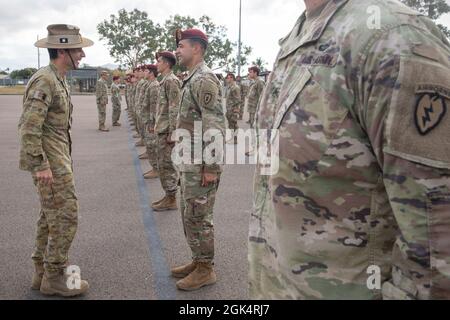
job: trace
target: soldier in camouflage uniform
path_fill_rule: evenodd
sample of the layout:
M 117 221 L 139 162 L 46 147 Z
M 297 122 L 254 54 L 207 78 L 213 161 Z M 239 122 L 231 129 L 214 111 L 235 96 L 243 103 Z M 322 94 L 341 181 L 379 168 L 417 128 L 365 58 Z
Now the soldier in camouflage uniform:
M 250 86 L 248 93 L 247 100 L 248 98 L 247 107 L 249 115 L 249 119 L 248 123 L 249 123 L 251 128 L 255 127 L 254 126 L 255 116 L 257 110 L 257 106 L 259 101 L 265 85 L 264 81 L 259 78 L 260 73 L 260 69 L 256 66 L 249 68 L 249 78 L 254 82 Z
M 244 82 L 240 76 L 239 75 L 236 79 L 238 85 L 240 89 L 241 97 L 241 103 L 239 107 L 239 120 L 242 120 L 244 112 L 246 99 L 248 91 L 248 85 Z
M 65 269 L 68 259 L 69 250 L 77 230 L 78 212 L 78 204 L 75 190 L 71 152 L 71 128 L 73 107 L 71 103 L 69 87 L 65 76 L 68 70 L 77 69 L 80 61 L 85 55 L 82 48 L 92 46 L 93 42 L 80 36 L 78 27 L 69 25 L 49 25 L 48 30 L 49 37 L 36 42 L 36 47 L 49 49 L 50 65 L 37 71 L 29 82 L 23 100 L 23 111 L 19 124 L 20 146 L 20 169 L 31 172 L 41 203 L 40 217 L 37 223 L 37 232 L 34 252 L 32 256 L 35 266 L 35 273 L 32 280 L 32 289 L 38 290 L 47 295 L 73 296 L 85 293 L 89 287 L 87 281 L 81 281 L 78 288 L 70 289 L 67 284 L 69 277 Z
M 142 136 L 143 134 L 146 148 L 147 159 L 152 167 L 152 170 L 143 176 L 147 179 L 158 178 L 157 145 L 157 138 L 154 131 L 156 113 L 159 96 L 159 84 L 157 80 L 157 69 L 156 65 L 145 65 L 145 78 L 147 82 L 143 87 L 145 90 L 141 96 L 141 104 L 140 117 L 143 127 Z
M 181 210 L 185 234 L 192 253 L 192 262 L 184 266 L 178 267 L 171 270 L 173 277 L 184 278 L 176 283 L 179 290 L 196 290 L 202 287 L 216 282 L 216 275 L 213 269 L 214 245 L 213 209 L 218 188 L 222 169 L 219 164 L 208 164 L 202 156 L 198 164 L 183 163 L 179 166 L 181 189 Z M 200 30 L 192 29 L 183 32 L 179 29 L 176 34 L 177 44 L 177 55 L 179 62 L 189 70 L 189 76 L 184 80 L 177 124 L 178 131 L 191 133 L 191 145 L 201 144 L 202 149 L 208 147 L 202 141 L 203 134 L 213 129 L 219 132 L 222 142 L 220 146 L 223 150 L 223 140 L 225 128 L 225 118 L 223 112 L 220 82 L 211 70 L 205 64 L 204 57 L 208 44 L 208 40 L 205 34 Z M 196 128 L 201 124 L 202 128 L 201 132 L 195 132 Z M 199 139 L 198 133 L 202 134 Z
M 226 108 L 227 112 L 226 115 L 229 125 L 229 129 L 234 131 L 234 135 L 229 142 L 234 142 L 232 143 L 237 144 L 237 134 L 236 130 L 238 130 L 238 124 L 237 122 L 239 118 L 241 101 L 241 96 L 240 89 L 235 80 L 235 74 L 229 73 L 226 78 L 226 80 L 228 87 L 226 98 Z
M 144 93 L 147 86 L 148 86 L 148 82 L 146 78 L 149 71 L 145 68 L 145 64 L 139 67 L 138 74 L 138 81 L 136 85 L 136 89 L 135 93 L 134 100 L 136 119 L 136 125 L 137 137 L 141 139 L 136 143 L 136 147 L 145 147 L 144 136 L 144 130 L 141 117 L 141 111 Z M 140 159 L 144 159 L 141 154 Z
M 178 210 L 176 196 L 178 189 L 178 174 L 172 160 L 172 152 L 174 145 L 171 139 L 173 131 L 175 131 L 180 99 L 180 94 L 181 82 L 172 71 L 173 66 L 176 65 L 176 57 L 172 52 L 164 51 L 156 55 L 158 71 L 161 75 L 162 79 L 160 83 L 161 88 L 156 118 L 155 131 L 158 138 L 158 164 L 160 181 L 165 193 L 164 198 L 152 204 L 152 208 L 156 211 Z
M 135 126 L 136 126 L 136 122 L 135 105 L 134 99 L 136 90 L 136 85 L 138 80 L 137 75 L 137 69 L 134 69 L 133 73 L 130 77 L 130 90 L 129 95 L 130 111 L 129 115 L 130 121 L 130 125 Z
M 263 176 L 258 169 L 255 179 L 255 194 L 250 233 L 250 293 L 252 298 L 283 299 L 450 299 L 450 116 L 446 109 L 450 102 L 450 44 L 436 26 L 427 18 L 396 1 L 378 0 L 326 0 L 314 8 L 307 0 L 307 12 L 300 17 L 291 33 L 280 42 L 281 49 L 259 106 L 257 129 L 260 138 L 264 129 L 279 129 L 274 139 L 279 138 L 279 171 L 271 176 Z M 375 18 L 367 13 L 370 6 L 381 10 Z M 378 287 L 376 277 L 381 281 Z
M 100 79 L 97 81 L 96 90 L 96 98 L 98 111 L 99 123 L 99 131 L 106 132 L 110 131 L 105 127 L 106 115 L 106 107 L 108 103 L 108 91 L 107 80 L 109 75 L 107 71 L 102 71 Z
M 126 108 L 125 110 L 129 112 L 129 100 L 130 82 L 130 74 L 127 72 L 125 79 L 125 87 L 124 92 L 126 104 Z
M 113 126 L 117 126 L 118 127 L 122 125 L 119 122 L 120 117 L 121 113 L 121 102 L 122 98 L 119 86 L 120 82 L 120 76 L 114 76 L 113 79 L 113 83 L 111 87 L 111 96 L 113 112 L 112 115 L 112 120 Z

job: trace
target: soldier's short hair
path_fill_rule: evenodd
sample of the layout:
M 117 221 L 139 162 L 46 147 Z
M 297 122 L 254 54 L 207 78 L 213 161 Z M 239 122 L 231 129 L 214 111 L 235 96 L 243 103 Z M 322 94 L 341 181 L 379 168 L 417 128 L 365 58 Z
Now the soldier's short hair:
M 58 58 L 58 49 L 52 49 L 50 48 L 48 49 L 49 55 L 50 60 L 54 60 Z
M 228 77 L 226 78 L 230 77 L 235 81 L 236 80 L 236 76 L 232 73 L 230 73 L 232 72 L 228 73 L 226 77 Z
M 208 43 L 201 39 L 197 39 L 197 38 L 195 39 L 188 39 L 188 41 L 192 44 L 190 45 L 198 44 L 200 45 L 204 54 L 206 53 L 208 47 Z

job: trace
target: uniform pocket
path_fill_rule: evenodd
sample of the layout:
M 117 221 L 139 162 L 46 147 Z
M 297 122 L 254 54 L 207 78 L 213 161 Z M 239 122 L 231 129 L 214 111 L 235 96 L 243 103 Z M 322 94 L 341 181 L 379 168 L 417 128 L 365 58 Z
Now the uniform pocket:
M 429 222 L 430 251 L 431 257 L 431 286 L 430 299 L 450 299 L 450 192 L 446 186 L 429 191 L 427 195 L 427 211 Z
M 273 128 L 279 131 L 273 136 L 279 140 L 280 168 L 287 166 L 291 168 L 285 172 L 298 172 L 298 178 L 303 181 L 318 173 L 320 161 L 332 142 L 346 117 L 348 113 L 348 109 L 342 106 L 338 100 L 327 93 L 315 79 L 310 70 L 305 65 L 297 68 L 286 80 L 287 84 L 281 88 Z

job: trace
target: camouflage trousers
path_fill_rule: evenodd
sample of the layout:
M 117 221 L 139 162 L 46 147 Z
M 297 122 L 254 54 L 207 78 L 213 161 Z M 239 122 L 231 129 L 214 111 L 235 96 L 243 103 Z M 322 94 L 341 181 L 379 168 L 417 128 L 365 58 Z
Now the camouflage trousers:
M 252 110 L 250 111 L 249 112 L 249 120 L 250 128 L 252 128 L 253 130 L 254 126 L 255 118 L 255 114 L 256 112 Z
M 168 195 L 173 195 L 177 193 L 178 187 L 178 174 L 172 160 L 172 151 L 174 146 L 169 144 L 167 140 L 169 136 L 168 134 L 159 134 L 157 142 L 158 153 L 158 166 L 161 184 L 167 196 Z
M 103 126 L 105 125 L 106 117 L 106 105 L 98 104 L 97 103 L 98 113 L 99 123 L 99 127 Z
M 243 118 L 245 103 L 241 103 L 239 107 L 239 120 L 242 120 Z
M 121 114 L 121 105 L 119 104 L 113 104 L 112 122 L 113 124 L 118 122 L 120 118 Z
M 143 139 L 146 147 L 146 151 L 148 155 L 149 159 L 149 162 L 153 169 L 157 171 L 158 169 L 158 138 L 156 134 L 152 133 L 149 132 L 149 125 L 147 124 L 142 126 L 144 127 L 142 128 L 146 128 L 141 131 L 141 136 L 145 137 Z
M 39 218 L 37 224 L 37 231 L 34 251 L 32 258 L 35 263 L 44 263 L 46 271 L 50 274 L 54 274 L 58 273 L 65 268 L 68 260 L 68 253 L 77 230 L 78 222 L 78 203 L 75 191 L 74 179 L 72 174 L 60 176 L 54 176 L 54 182 L 52 186 L 41 185 L 34 176 L 33 179 L 40 199 L 41 207 Z
M 187 241 L 192 253 L 192 257 L 193 261 L 202 262 L 212 262 L 214 258 L 214 237 L 213 210 L 217 191 L 219 186 L 220 174 L 219 179 L 216 183 L 206 187 L 201 187 L 202 176 L 198 173 L 182 172 L 180 175 L 181 195 L 180 202 L 180 207 L 184 231 Z
M 230 131 L 231 130 L 236 130 L 238 129 L 238 125 L 239 113 L 233 112 L 230 110 L 231 111 L 227 111 L 226 115 L 228 122 Z

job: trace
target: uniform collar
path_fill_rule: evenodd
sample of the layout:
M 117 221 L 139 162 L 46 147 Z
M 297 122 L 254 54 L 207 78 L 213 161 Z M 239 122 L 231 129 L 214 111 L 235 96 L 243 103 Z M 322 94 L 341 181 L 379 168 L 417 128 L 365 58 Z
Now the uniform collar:
M 184 79 L 184 83 L 188 82 L 196 72 L 205 66 L 205 62 L 203 61 L 201 62 L 194 67 L 192 71 L 191 71 L 186 79 Z
M 170 71 L 169 73 L 162 78 L 161 83 L 161 84 L 165 82 L 173 73 L 174 75 L 173 71 Z
M 306 19 L 306 12 L 304 12 L 297 22 L 291 33 L 285 38 L 280 41 L 281 51 L 279 59 L 283 59 L 298 49 L 306 44 L 315 42 L 320 39 L 331 20 L 340 8 L 346 4 L 350 0 L 330 0 L 326 6 L 323 9 L 318 17 L 316 17 L 315 22 L 311 28 L 307 32 L 302 35 L 300 33 L 302 27 Z
M 49 65 L 51 69 L 55 74 L 59 81 L 64 82 L 65 78 L 66 77 L 62 77 L 59 73 L 57 68 L 51 61 Z

